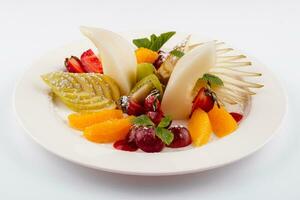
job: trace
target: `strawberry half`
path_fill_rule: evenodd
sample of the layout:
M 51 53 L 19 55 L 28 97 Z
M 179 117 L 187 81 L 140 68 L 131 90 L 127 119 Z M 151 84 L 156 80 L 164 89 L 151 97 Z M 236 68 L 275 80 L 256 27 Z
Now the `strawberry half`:
M 89 50 L 85 51 L 81 56 L 81 62 L 85 71 L 87 72 L 102 73 L 103 73 L 102 63 L 101 62 L 90 48 Z
M 214 99 L 209 89 L 202 87 L 204 88 L 201 88 L 194 100 L 193 103 L 192 110 L 192 114 L 195 109 L 200 108 L 206 112 L 208 112 L 213 108 L 214 104 Z
M 80 59 L 74 56 L 69 57 L 71 58 L 66 58 L 65 61 L 65 66 L 68 72 L 75 73 L 83 73 L 85 72 L 82 65 L 80 60 L 78 60 Z

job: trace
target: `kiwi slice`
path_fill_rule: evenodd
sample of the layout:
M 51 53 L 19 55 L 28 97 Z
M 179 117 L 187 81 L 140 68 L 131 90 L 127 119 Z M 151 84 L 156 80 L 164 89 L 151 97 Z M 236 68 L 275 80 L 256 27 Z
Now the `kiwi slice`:
M 115 100 L 119 98 L 120 92 L 117 84 L 109 77 L 104 75 L 92 73 L 82 73 L 74 74 L 76 73 L 58 72 L 54 72 L 42 76 L 42 78 L 48 86 L 52 89 L 53 93 L 61 99 L 61 101 L 71 109 L 75 111 L 92 111 L 99 110 L 105 108 L 115 108 L 116 106 Z
M 147 76 L 138 82 L 131 91 L 130 94 L 131 98 L 138 102 L 142 102 L 146 97 L 152 90 L 157 89 L 160 93 L 160 99 L 162 96 L 163 92 L 162 85 L 156 75 L 152 74 Z
M 155 68 L 152 64 L 148 63 L 142 63 L 137 65 L 137 81 L 139 81 L 148 76 L 149 75 L 154 74 L 156 73 L 156 69 Z

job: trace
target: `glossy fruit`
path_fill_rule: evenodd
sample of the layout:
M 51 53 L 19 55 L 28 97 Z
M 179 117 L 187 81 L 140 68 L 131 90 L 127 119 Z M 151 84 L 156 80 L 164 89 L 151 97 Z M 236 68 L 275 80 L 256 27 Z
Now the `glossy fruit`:
M 161 108 L 160 103 L 158 98 L 160 94 L 161 93 L 157 90 L 153 90 L 145 99 L 144 101 L 144 105 L 145 111 L 161 111 Z
M 135 136 L 135 141 L 138 147 L 142 150 L 146 152 L 160 152 L 164 147 L 164 143 L 155 135 L 155 131 L 153 127 L 147 127 L 139 126 L 141 127 L 136 127 L 132 130 Z
M 155 62 L 153 64 L 156 69 L 159 69 L 160 67 L 166 59 L 166 58 L 168 55 L 169 54 L 163 51 L 159 50 L 158 53 L 159 55 Z
M 114 81 L 106 82 L 105 79 L 112 79 L 105 75 L 96 73 L 76 73 L 58 72 L 48 73 L 49 74 L 42 75 L 42 78 L 45 82 L 52 90 L 55 96 L 59 97 L 62 102 L 71 109 L 77 112 L 82 111 L 98 111 L 105 108 L 115 108 L 116 106 L 115 100 L 119 99 L 119 92 L 118 86 Z
M 193 113 L 188 123 L 188 129 L 192 138 L 193 145 L 196 146 L 201 146 L 207 144 L 211 138 L 212 130 L 211 124 L 207 113 L 200 108 L 197 108 Z
M 127 118 L 119 119 L 114 119 L 95 124 L 86 128 L 85 127 L 84 134 L 83 134 L 85 138 L 93 142 L 100 143 L 107 143 L 114 142 L 116 141 L 125 139 L 132 125 L 131 123 L 132 117 L 125 117 Z
M 173 119 L 187 119 L 192 111 L 192 102 L 194 98 L 192 94 L 193 89 L 197 80 L 203 76 L 203 74 L 208 73 L 211 68 L 215 65 L 215 46 L 214 41 L 210 43 L 206 43 L 195 48 L 188 52 L 182 57 L 178 61 L 175 66 L 170 77 L 166 88 L 164 94 L 162 101 L 162 109 L 165 114 L 173 117 Z
M 137 116 L 143 114 L 144 112 L 144 108 L 138 103 L 132 100 L 131 99 L 128 103 L 127 112 L 128 115 L 133 115 Z
M 194 100 L 193 102 L 192 111 L 192 113 L 195 109 L 200 108 L 206 112 L 208 112 L 213 108 L 214 104 L 214 100 L 212 96 L 212 95 L 209 90 L 203 87 L 204 88 L 201 88 Z
M 64 63 L 66 68 L 68 72 L 75 73 L 83 73 L 86 71 L 83 68 L 81 61 L 79 60 L 80 59 L 74 56 L 69 57 L 71 58 L 66 58 Z
M 85 51 L 81 56 L 81 62 L 83 67 L 86 72 L 103 73 L 102 63 L 101 62 L 90 48 L 89 50 Z
M 187 146 L 191 144 L 192 142 L 192 140 L 188 129 L 184 127 L 178 126 L 174 126 L 176 127 L 172 127 L 168 129 L 173 133 L 174 137 L 173 141 L 172 142 L 168 147 L 174 148 L 178 148 Z
M 155 73 L 155 68 L 152 64 L 148 63 L 140 63 L 142 64 L 138 64 L 137 67 L 137 81 L 140 81 L 141 80 L 147 76 Z
M 117 150 L 130 151 L 136 151 L 138 148 L 135 143 L 131 143 L 127 141 L 129 140 L 123 139 L 125 140 L 121 140 L 117 141 L 113 144 L 114 148 L 119 149 Z
M 164 116 L 162 112 L 160 111 L 149 111 L 148 110 L 147 115 L 155 125 L 158 125 L 163 118 Z
M 81 32 L 92 41 L 97 48 L 99 53 L 99 57 L 100 57 L 103 64 L 103 70 L 105 75 L 109 76 L 115 80 L 119 86 L 122 95 L 128 94 L 133 87 L 136 82 L 136 66 L 137 66 L 135 53 L 129 41 L 124 38 L 120 35 L 116 33 L 103 29 L 99 28 L 87 27 L 80 27 Z
M 138 48 L 135 52 L 136 57 L 138 65 L 140 63 L 151 63 L 151 64 L 155 62 L 158 57 L 158 53 L 149 49 L 141 47 L 142 48 Z
M 131 99 L 130 97 L 126 96 L 122 96 L 119 100 L 119 105 L 123 111 L 123 112 L 128 114 L 129 115 L 133 115 L 137 116 L 145 113 L 144 107 L 137 102 Z
M 75 113 L 71 114 L 68 116 L 69 124 L 71 127 L 76 129 L 83 130 L 87 127 L 92 125 L 98 123 L 108 120 L 114 119 L 118 119 L 123 118 L 123 112 L 120 110 L 112 109 L 114 110 L 103 110 L 98 112 L 84 113 Z
M 242 120 L 243 116 L 242 114 L 234 112 L 232 112 L 230 113 L 233 118 L 234 118 L 237 123 L 238 123 Z
M 223 137 L 231 133 L 236 130 L 238 126 L 236 121 L 235 120 L 225 108 L 221 106 L 220 108 L 215 104 L 213 108 L 208 114 L 214 133 L 219 137 Z
M 139 81 L 134 87 L 131 91 L 130 94 L 131 98 L 136 101 L 142 103 L 149 93 L 155 89 L 157 89 L 159 92 L 161 96 L 163 92 L 162 86 L 158 78 L 153 74 L 152 74 L 148 76 Z

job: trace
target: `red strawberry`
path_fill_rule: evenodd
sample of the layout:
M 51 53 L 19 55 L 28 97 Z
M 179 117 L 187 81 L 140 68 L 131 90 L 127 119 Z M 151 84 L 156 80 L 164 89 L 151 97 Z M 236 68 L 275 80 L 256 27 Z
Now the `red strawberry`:
M 65 61 L 65 66 L 68 72 L 75 73 L 83 73 L 85 72 L 82 65 L 81 61 L 79 60 L 80 59 L 74 56 L 69 57 L 71 58 L 66 58 Z
M 243 115 L 238 113 L 232 112 L 230 113 L 237 123 L 241 121 L 243 117 Z
M 81 60 L 83 67 L 84 68 L 86 72 L 103 73 L 102 63 L 101 62 L 90 48 L 89 50 L 85 51 L 81 56 Z
M 206 112 L 208 112 L 213 108 L 214 104 L 214 100 L 211 93 L 208 89 L 203 87 L 204 88 L 201 88 L 194 100 L 193 102 L 192 111 L 192 113 L 195 109 L 200 108 Z

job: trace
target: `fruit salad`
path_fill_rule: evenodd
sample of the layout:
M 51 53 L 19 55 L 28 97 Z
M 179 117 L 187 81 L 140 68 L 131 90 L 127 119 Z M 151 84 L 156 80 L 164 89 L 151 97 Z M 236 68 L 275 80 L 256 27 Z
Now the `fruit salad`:
M 159 152 L 166 148 L 200 147 L 207 144 L 214 138 L 223 138 L 235 132 L 246 115 L 244 111 L 257 89 L 264 86 L 247 79 L 260 77 L 261 74 L 247 69 L 252 66 L 246 56 L 236 53 L 223 42 L 215 41 L 206 41 L 192 42 L 192 36 L 188 35 L 181 41 L 177 41 L 177 45 L 170 48 L 165 45 L 170 39 L 174 40 L 176 32 L 172 31 L 158 34 L 146 35 L 128 41 L 119 34 L 99 28 L 80 27 L 82 34 L 93 43 L 97 50 L 86 49 L 81 55 L 72 55 L 63 61 L 64 65 L 61 70 L 41 75 L 42 79 L 49 87 L 53 98 L 57 98 L 73 112 L 67 118 L 70 128 L 82 131 L 83 138 L 95 143 L 111 143 L 115 149 L 131 152 L 136 151 L 141 151 L 150 153 Z

